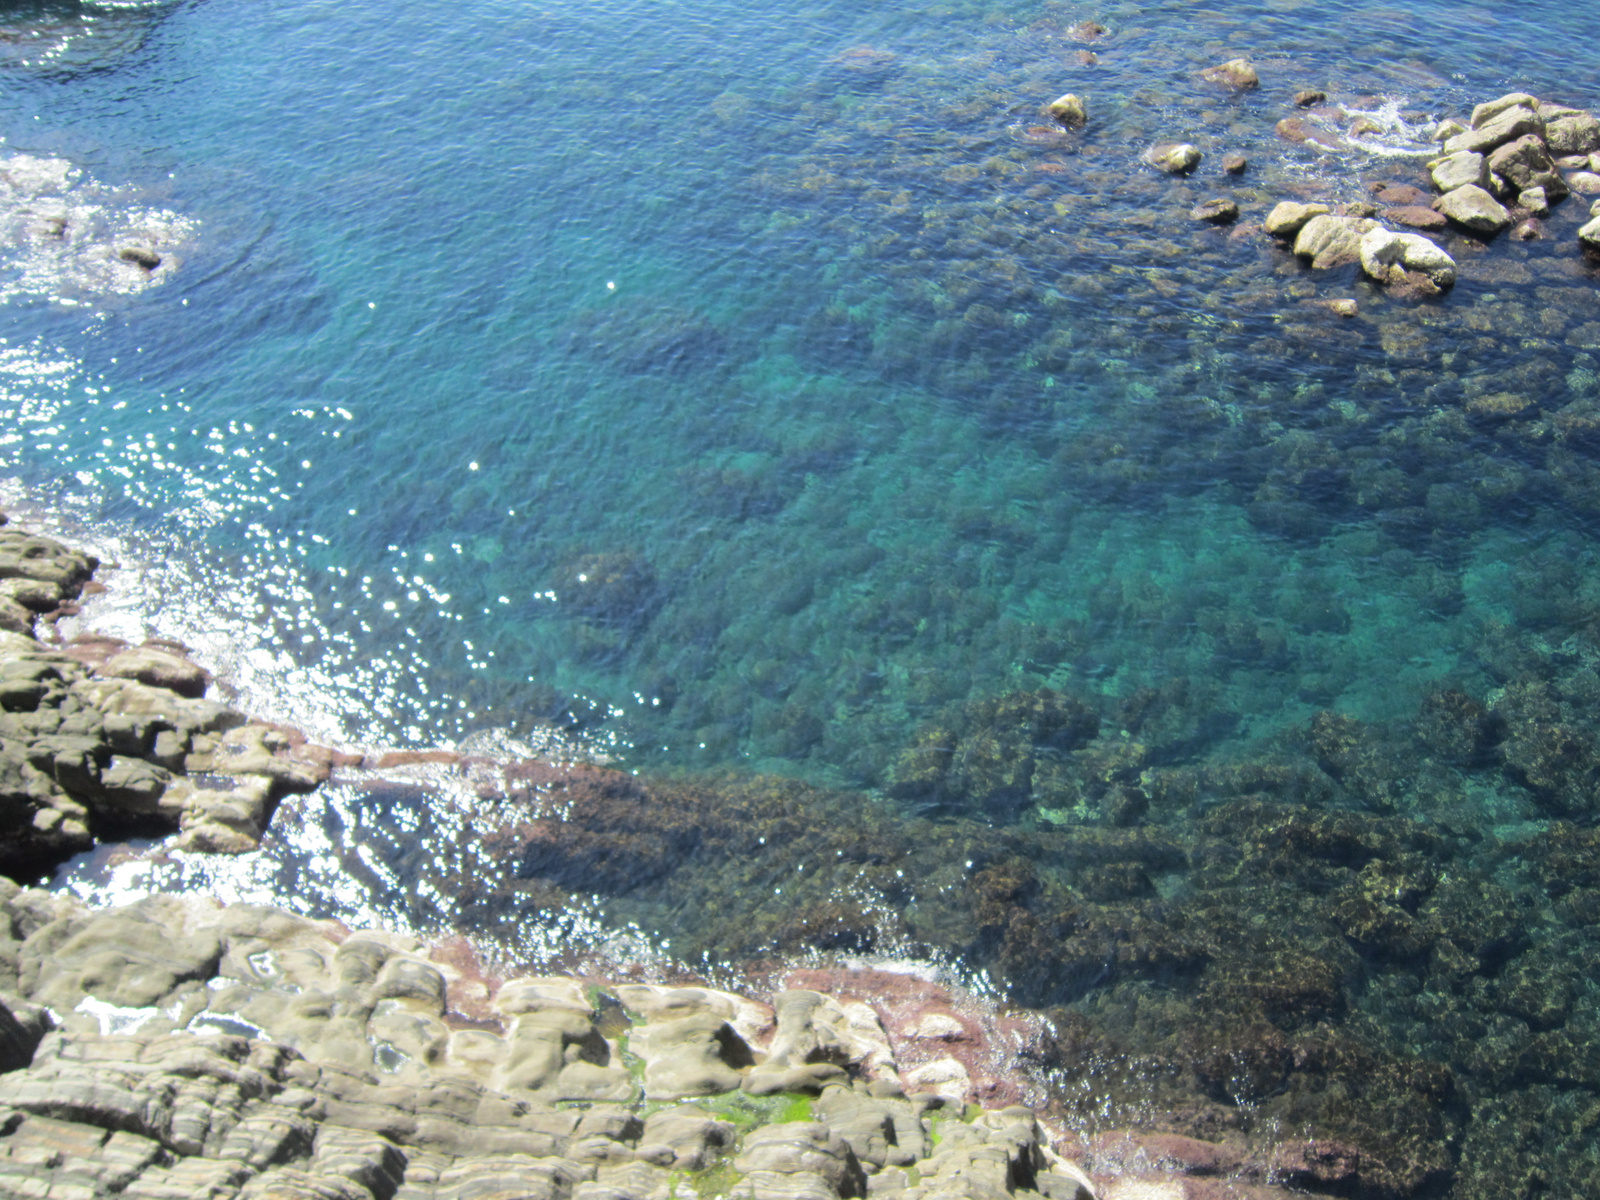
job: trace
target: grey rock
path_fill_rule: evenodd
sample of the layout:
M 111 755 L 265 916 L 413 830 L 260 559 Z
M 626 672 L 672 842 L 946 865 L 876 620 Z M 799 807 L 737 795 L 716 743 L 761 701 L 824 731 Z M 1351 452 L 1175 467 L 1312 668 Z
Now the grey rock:
M 1543 142 L 1535 135 L 1525 135 L 1500 147 L 1489 156 L 1488 163 L 1491 173 L 1504 179 L 1510 187 L 1518 191 L 1542 186 L 1551 200 L 1557 200 L 1568 194 L 1568 189 Z
M 1197 167 L 1202 157 L 1201 152 L 1189 143 L 1157 143 L 1145 152 L 1143 159 L 1147 164 L 1170 174 L 1188 174 Z
M 1493 235 L 1507 228 L 1512 222 L 1508 211 L 1486 191 L 1481 188 L 1470 185 L 1453 190 L 1436 202 L 1436 208 L 1452 220 L 1476 233 Z
M 1581 194 L 1590 195 L 1600 192 L 1600 173 L 1589 171 L 1578 171 L 1568 176 L 1566 181 L 1571 191 Z
M 161 898 L 94 913 L 74 900 L 0 881 L 1 985 L 11 982 L 31 999 L 5 1002 L 18 1024 L 41 1018 L 41 998 L 62 1013 L 62 1026 L 13 1052 L 0 1106 L 0 1194 L 352 1200 L 478 1200 L 502 1194 L 548 1200 L 670 1200 L 698 1181 L 681 1176 L 724 1164 L 742 1176 L 724 1195 L 826 1199 L 866 1195 L 868 1174 L 912 1166 L 923 1176 L 922 1196 L 1007 1197 L 1049 1177 L 1045 1194 L 1079 1200 L 1070 1166 L 1051 1156 L 1028 1109 L 1009 1109 L 942 1124 L 942 1143 L 933 1147 L 921 1116 L 938 1098 L 906 1101 L 888 1072 L 875 1076 L 876 1089 L 829 1085 L 813 1107 L 817 1119 L 754 1129 L 731 1164 L 735 1127 L 700 1106 L 678 1105 L 640 1116 L 641 1098 L 562 1110 L 513 1083 L 522 1064 L 542 1083 L 616 1051 L 596 1030 L 577 985 L 543 976 L 513 988 L 504 1008 L 515 1010 L 505 1035 L 475 1029 L 475 1056 L 457 1057 L 454 1037 L 440 1021 L 449 968 L 430 964 L 409 939 L 358 930 L 336 943 L 326 927 L 279 911 Z M 885 1039 L 875 1017 L 818 992 L 781 993 L 769 1051 L 785 1071 L 822 1066 L 841 1076 L 887 1072 Z M 634 996 L 652 1019 L 631 1034 L 649 1053 L 691 1051 L 667 1069 L 702 1073 L 727 1011 L 750 1002 L 704 989 L 641 988 Z M 406 1022 L 443 1030 L 452 1049 L 378 1071 L 371 1044 Z M 216 1033 L 230 1013 L 271 1037 Z M 519 1058 L 514 1046 L 525 1040 L 538 1052 Z
M 1485 153 L 1523 136 L 1532 135 L 1543 136 L 1544 122 L 1532 108 L 1519 105 L 1506 108 L 1488 119 L 1483 124 L 1451 137 L 1444 142 L 1443 148 L 1446 154 L 1467 151 Z
M 45 1033 L 51 1028 L 51 1021 L 43 1008 L 0 996 L 0 1072 L 12 1071 L 28 1065 Z
M 645 1061 L 644 1089 L 650 1099 L 675 1099 L 714 1094 L 737 1089 L 744 1081 L 739 1069 L 754 1063 L 749 1047 L 728 1022 L 708 1013 L 651 1023 L 632 1032 L 629 1047 Z
M 747 1175 L 762 1173 L 815 1176 L 823 1180 L 837 1196 L 860 1196 L 866 1193 L 865 1174 L 850 1147 L 820 1122 L 792 1122 L 759 1128 L 747 1136 L 743 1151 L 734 1161 L 734 1167 Z
M 1395 232 L 1380 227 L 1363 235 L 1360 246 L 1360 258 L 1364 272 L 1380 283 L 1396 282 L 1410 272 L 1422 273 L 1434 287 L 1442 290 L 1452 287 L 1456 278 L 1456 264 L 1444 250 L 1422 235 Z
M 1312 259 L 1313 268 L 1326 269 L 1360 261 L 1360 239 L 1370 230 L 1378 227 L 1378 223 L 1372 219 L 1325 214 L 1314 217 L 1300 229 L 1293 246 L 1295 255 Z
M 1434 185 L 1439 191 L 1447 193 L 1464 186 L 1487 187 L 1489 172 L 1487 159 L 1481 154 L 1469 150 L 1447 155 L 1428 164 L 1430 175 Z
M 187 697 L 202 697 L 210 680 L 207 673 L 197 665 L 178 655 L 163 649 L 148 646 L 126 650 L 108 659 L 101 668 L 101 674 L 112 677 L 133 679 L 151 686 L 165 688 Z
M 638 1140 L 640 1157 L 663 1158 L 662 1165 L 688 1170 L 702 1170 L 720 1153 L 732 1147 L 735 1139 L 735 1129 L 731 1124 L 713 1118 L 701 1108 L 691 1105 L 681 1105 L 651 1114 L 644 1122 L 643 1131 Z M 665 1154 L 651 1154 L 655 1148 L 660 1148 Z
M 76 595 L 78 590 L 91 576 L 99 562 L 94 557 L 74 551 L 58 542 L 13 528 L 0 529 L 0 579 L 20 578 L 53 583 L 69 595 Z
M 1574 111 L 1552 117 L 1546 116 L 1545 139 L 1550 152 L 1557 154 L 1574 154 L 1587 153 L 1600 149 L 1600 120 L 1589 112 Z
M 1263 225 L 1268 233 L 1278 236 L 1292 236 L 1314 217 L 1331 213 L 1329 205 L 1317 203 L 1305 204 L 1290 201 L 1281 201 L 1270 211 Z
M 1577 235 L 1580 242 L 1585 248 L 1596 253 L 1600 253 L 1600 215 L 1596 215 L 1579 229 Z
M 1470 126 L 1473 130 L 1482 128 L 1494 118 L 1512 108 L 1525 108 L 1536 111 L 1540 110 L 1540 101 L 1529 93 L 1513 92 L 1504 95 L 1494 100 L 1482 103 L 1475 107 L 1471 116 Z

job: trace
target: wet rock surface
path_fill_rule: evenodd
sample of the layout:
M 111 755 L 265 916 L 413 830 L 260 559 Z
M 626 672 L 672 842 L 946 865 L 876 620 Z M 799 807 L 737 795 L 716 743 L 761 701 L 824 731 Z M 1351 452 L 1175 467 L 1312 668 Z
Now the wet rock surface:
M 252 722 L 244 715 L 204 696 L 209 678 L 176 647 L 159 642 L 136 648 L 92 637 L 68 644 L 55 635 L 55 620 L 72 612 L 98 562 L 55 541 L 8 526 L 0 529 L 0 870 L 23 880 L 41 878 L 66 857 L 89 849 L 97 839 L 180 832 L 180 844 L 191 849 L 236 852 L 255 848 L 273 810 L 285 794 L 310 790 L 327 778 L 327 758 L 305 747 L 303 736 Z
M 557 976 L 489 978 L 431 958 L 411 938 L 303 920 L 280 910 L 163 898 L 96 913 L 60 898 L 0 882 L 0 1005 L 7 1037 L 0 1115 L 0 1187 L 7 1195 L 410 1200 L 495 1196 L 545 1200 L 658 1200 L 691 1189 L 743 1197 L 1006 1196 L 1092 1200 L 1091 1180 L 1057 1152 L 1030 1108 L 991 1109 L 902 1086 L 885 1034 L 872 1010 L 807 990 L 780 991 L 772 1006 L 709 988 L 602 984 Z M 677 1036 L 690 1023 L 723 1047 L 721 1072 L 706 1074 L 698 1041 Z M 762 1066 L 793 1075 L 807 1063 L 820 1068 L 782 1089 L 753 1085 Z

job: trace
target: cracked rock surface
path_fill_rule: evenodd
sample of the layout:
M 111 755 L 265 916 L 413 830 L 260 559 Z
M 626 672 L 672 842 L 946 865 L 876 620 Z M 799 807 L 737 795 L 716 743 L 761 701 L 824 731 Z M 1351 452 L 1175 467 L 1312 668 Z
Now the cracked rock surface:
M 309 791 L 327 778 L 329 761 L 292 732 L 259 723 L 204 695 L 209 678 L 174 645 L 157 641 L 138 648 L 90 636 L 69 644 L 46 640 L 59 616 L 70 614 L 99 562 L 48 538 L 7 526 L 0 529 L 0 874 L 38 879 L 66 857 L 90 849 L 97 838 L 180 833 L 177 848 L 234 853 L 255 849 L 278 801 L 287 793 Z
M 779 992 L 772 1006 L 709 988 L 595 984 L 549 975 L 498 981 L 427 956 L 414 938 L 302 919 L 278 909 L 159 897 L 107 911 L 0 881 L 0 1195 L 82 1200 L 114 1196 L 157 1200 L 662 1200 L 691 1193 L 765 1200 L 871 1197 L 1091 1200 L 1088 1178 L 1053 1152 L 1031 1109 L 982 1110 L 933 1093 L 907 1094 L 882 1027 L 855 1006 L 809 990 Z

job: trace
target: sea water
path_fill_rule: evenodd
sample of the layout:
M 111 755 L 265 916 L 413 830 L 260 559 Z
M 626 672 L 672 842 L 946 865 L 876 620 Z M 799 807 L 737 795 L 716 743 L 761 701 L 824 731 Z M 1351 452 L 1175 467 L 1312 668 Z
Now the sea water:
M 1556 510 L 1485 520 L 1455 540 L 1462 601 L 1443 619 L 1416 595 L 1417 558 L 1396 568 L 1366 540 L 1371 514 L 1337 496 L 1309 539 L 1247 519 L 1259 444 L 1312 407 L 1336 420 L 1376 342 L 1252 359 L 1285 312 L 1227 312 L 1238 279 L 1225 257 L 1189 266 L 1172 240 L 1203 237 L 1132 159 L 1163 135 L 1271 156 L 1274 179 L 1300 173 L 1352 194 L 1383 155 L 1289 156 L 1271 133 L 1289 92 L 1309 84 L 1439 116 L 1514 86 L 1585 104 L 1589 52 L 1572 8 L 1316 5 L 1120 7 L 583 5 L 390 6 L 209 4 L 42 10 L 44 51 L 7 60 L 5 152 L 66 159 L 103 200 L 174 222 L 171 277 L 134 295 L 15 266 L 7 293 L 7 471 L 82 496 L 96 518 L 167 538 L 237 582 L 172 605 L 155 623 L 204 646 L 213 598 L 260 617 L 260 644 L 318 680 L 316 701 L 349 737 L 425 744 L 519 721 L 581 720 L 640 765 L 743 763 L 877 787 L 887 770 L 880 750 L 939 706 L 1032 683 L 1117 696 L 1177 674 L 1212 675 L 1233 737 L 1261 736 L 1327 705 L 1378 719 L 1407 710 L 1430 681 L 1472 672 L 1462 653 L 1484 615 L 1503 615 L 1515 557 L 1584 542 L 1584 522 Z M 1266 663 L 1231 663 L 1198 614 L 1242 611 L 1283 631 Z M 1071 88 L 1089 95 L 1093 122 L 1079 145 L 1030 144 L 1041 95 Z M 1267 86 L 1239 100 L 1194 81 L 1198 68 L 1243 52 L 1264 63 Z M 1092 16 L 1114 30 L 1089 68 L 1060 29 Z M 1177 392 L 1209 410 L 1183 430 L 1155 403 Z M 1454 311 L 1488 309 L 1496 286 L 1463 284 L 1448 300 Z M 1097 439 L 1125 442 L 1126 471 L 1106 471 Z M 977 228 L 963 260 L 948 234 Z M 617 578 L 584 588 L 584 564 Z
M 1599 581 L 1588 408 L 1600 405 L 1600 292 L 1574 238 L 1588 198 L 1558 206 L 1541 241 L 1446 239 L 1462 270 L 1455 289 L 1430 301 L 1387 295 L 1352 267 L 1314 273 L 1254 227 L 1279 198 L 1358 202 L 1380 184 L 1421 183 L 1434 123 L 1511 89 L 1582 107 L 1600 106 L 1600 55 L 1583 5 L 1046 3 L 394 3 L 207 0 L 164 5 L 13 5 L 0 61 L 0 150 L 16 236 L 4 258 L 0 471 L 123 550 L 125 584 L 99 615 L 116 632 L 185 640 L 252 708 L 339 742 L 416 747 L 552 734 L 654 779 L 773 775 L 852 792 L 910 821 L 951 815 L 904 786 L 907 748 L 998 696 L 1049 689 L 1100 710 L 1109 735 L 1139 697 L 1183 690 L 1158 765 L 1242 762 L 1330 711 L 1380 726 L 1406 722 L 1441 688 L 1493 702 L 1505 637 L 1554 652 L 1587 629 Z M 288 875 L 251 867 L 253 898 L 315 894 L 322 910 L 404 918 L 340 896 L 350 866 L 320 842 L 363 824 L 341 792 Z M 1071 825 L 1073 809 L 1000 805 L 956 799 L 956 816 L 984 824 Z M 1478 834 L 1546 816 L 1525 800 L 1472 789 Z M 1190 179 L 1161 176 L 1138 159 L 1159 140 L 1191 140 L 1207 155 Z M 1241 55 L 1257 63 L 1263 86 L 1236 94 L 1200 80 L 1201 69 Z M 87 249 L 74 258 L 26 233 L 48 199 Z M 1189 207 L 1213 194 L 1237 196 L 1245 215 L 1231 232 L 1194 222 Z M 1088 129 L 1063 132 L 1040 109 L 1064 90 L 1087 97 Z M 1284 141 L 1274 125 L 1298 113 L 1342 136 L 1336 148 Z M 636 926 L 580 905 L 568 916 L 596 939 Z M 106 257 L 131 239 L 164 255 L 153 275 Z M 1341 109 L 1320 118 L 1289 103 L 1300 88 L 1323 88 Z M 403 874 L 365 888 L 369 898 L 409 887 Z M 1242 177 L 1220 171 L 1228 152 L 1251 160 Z

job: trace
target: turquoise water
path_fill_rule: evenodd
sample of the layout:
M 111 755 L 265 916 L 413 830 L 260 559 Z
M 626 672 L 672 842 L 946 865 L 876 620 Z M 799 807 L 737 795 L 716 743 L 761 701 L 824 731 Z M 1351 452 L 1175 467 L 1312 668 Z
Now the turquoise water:
M 1462 1162 L 1524 1163 L 1504 1176 L 1460 1165 L 1458 1195 L 1536 1194 L 1542 1177 L 1580 1195 L 1593 1120 L 1569 1113 L 1600 1077 L 1548 1066 L 1597 1034 L 1588 848 L 1600 770 L 1593 708 L 1600 573 L 1600 272 L 1575 244 L 1589 198 L 1559 204 L 1536 241 L 1442 235 L 1461 280 L 1434 301 L 1381 293 L 1350 267 L 1313 273 L 1253 227 L 1279 198 L 1360 201 L 1378 184 L 1420 184 L 1431 123 L 1510 89 L 1600 107 L 1600 51 L 1583 5 L 1067 4 L 368 4 L 202 2 L 145 7 L 11 6 L 0 54 L 7 216 L 0 473 L 64 504 L 146 563 L 129 629 L 184 638 L 263 710 L 338 740 L 427 747 L 491 730 L 569 732 L 644 774 L 691 790 L 639 838 L 706 836 L 637 887 L 623 873 L 594 886 L 524 846 L 499 867 L 550 889 L 461 898 L 459 921 L 514 925 L 565 905 L 577 925 L 672 933 L 691 960 L 796 945 L 946 954 L 1121 1044 L 1219 1046 L 1191 1089 L 1229 1114 L 1187 1129 L 1208 1136 L 1260 1119 L 1355 1139 L 1384 1167 L 1333 1189 L 1425 1195 Z M 327 848 L 370 839 L 374 896 L 421 877 L 404 844 L 428 820 L 390 796 L 388 829 L 341 793 L 316 870 L 359 872 Z M 1288 1040 L 1304 1062 L 1385 1080 L 1393 1062 L 1449 1062 L 1461 1088 L 1432 1094 L 1398 1065 L 1357 1120 L 1268 1083 Z M 1315 86 L 1375 127 L 1335 152 L 1276 137 L 1294 91 Z M 1275 1000 L 1241 1027 L 1275 962 L 1340 973 L 1339 1000 Z M 1192 140 L 1207 157 L 1186 181 L 1138 165 L 1160 139 Z M 767 836 L 780 826 L 832 871 L 808 894 Z M 1200 69 L 1248 53 L 1264 85 L 1236 96 L 1200 81 Z M 293 868 L 272 889 L 339 912 L 339 886 Z M 1088 97 L 1089 129 L 1062 134 L 1038 110 L 1067 89 Z M 1525 1000 L 1553 961 L 1572 971 L 1559 1022 Z M 1378 1060 L 1312 1047 L 1321 1020 L 1364 1031 Z M 22 156 L 74 165 L 62 188 L 25 193 Z M 26 232 L 48 201 L 71 211 L 67 251 Z M 1199 226 L 1189 208 L 1220 193 L 1245 210 L 1233 230 Z M 1518 936 L 1445 925 L 1457 906 L 1495 927 L 1502 891 Z M 1235 976 L 1200 965 L 1204 940 L 1256 957 Z M 130 237 L 165 256 L 153 277 L 110 257 Z M 447 910 L 451 878 L 497 869 L 471 856 L 428 877 Z M 1537 1157 L 1535 1127 L 1561 1121 L 1560 1171 Z M 857 818 L 878 858 L 848 854 Z M 1150 989 L 1188 1005 L 1152 1018 Z M 1427 923 L 1423 951 L 1393 930 Z
M 1542 355 L 1524 339 L 1458 352 L 1449 383 L 1420 386 L 1415 326 L 1492 317 L 1507 288 L 1468 277 L 1439 311 L 1383 303 L 1353 328 L 1318 327 L 1305 301 L 1368 289 L 1285 268 L 1281 251 L 1191 228 L 1185 197 L 1228 185 L 1260 206 L 1292 184 L 1341 199 L 1417 160 L 1360 153 L 1320 161 L 1273 138 L 1286 92 L 1307 83 L 1421 112 L 1451 113 L 1514 84 L 1584 103 L 1581 22 L 1570 10 L 1265 6 L 1259 11 L 1005 6 L 883 10 L 695 5 L 402 7 L 205 4 L 81 12 L 88 31 L 57 62 L 9 64 L 5 134 L 10 151 L 65 157 L 122 200 L 192 222 L 165 283 L 121 298 L 64 280 L 11 298 L 8 345 L 23 354 L 7 470 L 84 492 L 98 516 L 169 534 L 298 611 L 279 633 L 295 662 L 320 668 L 349 736 L 427 743 L 487 724 L 608 717 L 604 736 L 640 763 L 741 763 L 878 787 L 909 730 L 952 703 L 1040 683 L 1114 698 L 1182 673 L 1232 716 L 1226 737 L 1260 738 L 1330 705 L 1375 719 L 1410 711 L 1430 680 L 1478 681 L 1469 648 L 1483 622 L 1514 615 L 1508 561 L 1586 541 L 1584 516 L 1540 481 L 1489 489 L 1483 473 L 1523 471 L 1522 454 L 1470 430 L 1440 462 L 1407 461 L 1383 440 L 1457 399 L 1475 378 Z M 1239 186 L 1209 166 L 1185 186 L 1134 166 L 1144 142 L 1169 132 L 1258 158 Z M 1097 119 L 1081 142 L 1041 136 L 1035 107 L 1066 86 L 1089 93 Z M 1219 95 L 1192 71 L 1242 49 L 1259 59 L 1269 86 L 1240 100 Z M 1063 28 L 1092 14 L 1113 29 L 1084 68 Z M 1571 248 L 1533 242 L 1500 258 L 1571 260 Z M 1282 513 L 1250 503 L 1289 475 Z M 25 370 L 35 357 L 61 368 L 45 387 Z M 1506 55 L 1517 44 L 1563 46 L 1562 56 Z M 1582 336 L 1561 371 L 1586 379 Z M 614 580 L 583 585 L 585 563 Z

